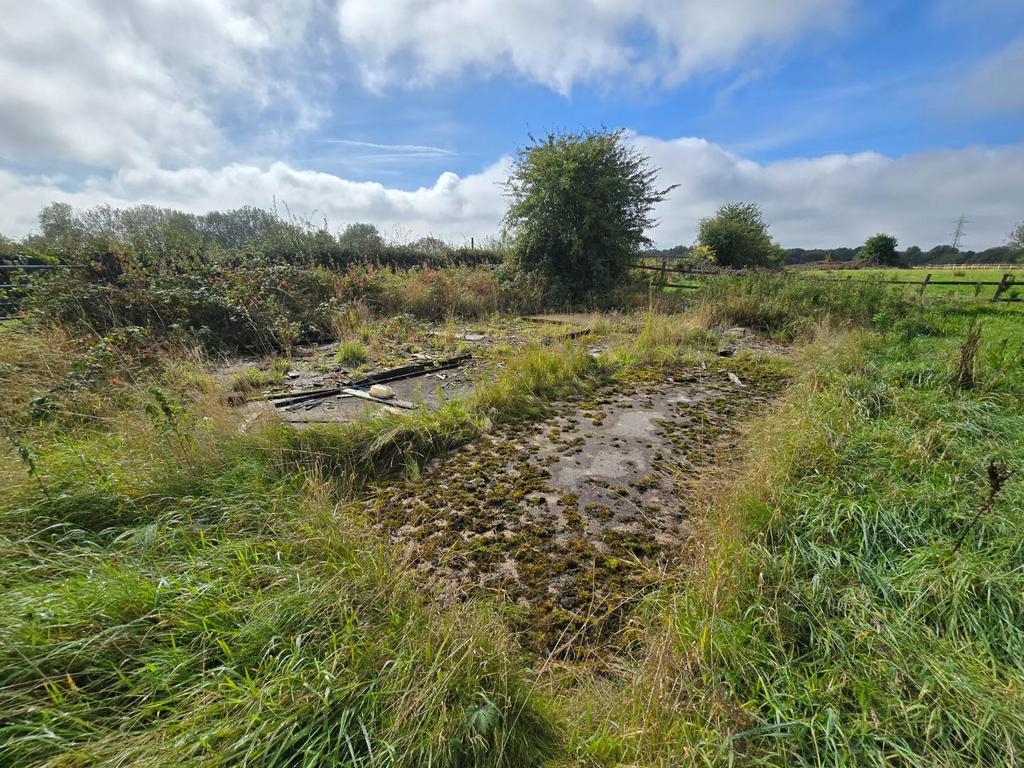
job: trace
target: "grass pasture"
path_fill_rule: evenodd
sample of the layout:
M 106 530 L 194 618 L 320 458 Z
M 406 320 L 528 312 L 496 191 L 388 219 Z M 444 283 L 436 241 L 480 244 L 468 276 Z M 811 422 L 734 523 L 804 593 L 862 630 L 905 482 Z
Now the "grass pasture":
M 1004 292 L 1003 298 L 1024 297 L 1024 266 L 994 269 L 982 268 L 957 269 L 936 267 L 855 269 L 801 270 L 797 273 L 815 277 L 856 281 L 890 280 L 908 282 L 906 286 L 893 285 L 897 289 L 911 293 L 918 289 L 927 275 L 931 276 L 926 292 L 931 296 L 947 296 L 959 299 L 990 299 L 995 293 L 996 285 L 975 285 L 979 282 L 998 283 L 1006 273 L 1013 276 L 1016 284 Z M 968 282 L 968 285 L 942 285 L 948 282 Z

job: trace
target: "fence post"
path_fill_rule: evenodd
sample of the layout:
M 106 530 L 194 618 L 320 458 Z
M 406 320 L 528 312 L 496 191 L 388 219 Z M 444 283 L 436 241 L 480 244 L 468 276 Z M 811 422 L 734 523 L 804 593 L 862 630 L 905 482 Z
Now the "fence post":
M 931 273 L 927 273 L 920 286 L 918 292 L 919 296 L 923 296 L 924 291 L 927 285 L 930 283 Z
M 992 299 L 993 303 L 999 301 L 1002 294 L 1014 281 L 1013 275 L 1009 273 L 1004 273 Z

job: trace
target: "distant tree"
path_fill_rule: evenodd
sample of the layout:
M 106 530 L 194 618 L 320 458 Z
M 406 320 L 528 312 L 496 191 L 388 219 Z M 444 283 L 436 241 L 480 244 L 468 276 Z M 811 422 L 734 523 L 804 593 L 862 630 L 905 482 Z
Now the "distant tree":
M 1024 252 L 1024 221 L 1022 221 L 1016 225 L 1016 226 L 1009 236 L 1009 243 L 1011 247 L 1018 251 Z
M 247 206 L 241 208 L 225 211 L 213 211 L 198 218 L 198 225 L 204 236 L 224 247 L 237 248 L 257 240 L 273 237 L 276 233 L 289 226 L 272 213 L 255 207 Z
M 759 207 L 753 203 L 733 202 L 720 207 L 715 216 L 701 219 L 698 228 L 698 243 L 712 251 L 718 263 L 725 267 L 736 268 L 763 266 L 773 267 L 781 264 L 784 254 L 779 245 L 773 242 L 768 233 L 768 226 Z
M 903 257 L 904 261 L 909 267 L 922 262 L 924 258 L 924 254 L 921 248 L 917 245 L 908 247 L 904 252 Z
M 657 170 L 651 166 L 650 160 L 629 142 L 624 131 L 599 130 L 577 133 L 549 134 L 518 151 L 506 189 L 510 202 L 504 221 L 513 242 L 513 256 L 526 270 L 543 273 L 570 295 L 585 296 L 610 290 L 623 278 L 643 247 L 652 244 L 645 233 L 655 224 L 651 209 L 675 187 L 656 187 Z
M 347 226 L 338 239 L 339 245 L 346 248 L 350 248 L 363 256 L 379 253 L 384 248 L 384 241 L 379 231 L 374 225 L 367 223 L 354 223 Z
M 86 235 L 83 226 L 77 218 L 71 205 L 63 202 L 53 202 L 41 209 L 38 215 L 41 234 L 34 241 L 34 245 L 57 254 L 73 254 L 79 249 Z
M 898 243 L 895 237 L 883 233 L 879 233 L 869 238 L 861 248 L 858 254 L 859 258 L 868 263 L 884 266 L 898 266 L 900 262 L 900 256 L 897 249 Z
M 438 255 L 450 250 L 449 245 L 439 238 L 432 236 L 426 236 L 413 241 L 409 246 L 414 250 L 433 255 Z

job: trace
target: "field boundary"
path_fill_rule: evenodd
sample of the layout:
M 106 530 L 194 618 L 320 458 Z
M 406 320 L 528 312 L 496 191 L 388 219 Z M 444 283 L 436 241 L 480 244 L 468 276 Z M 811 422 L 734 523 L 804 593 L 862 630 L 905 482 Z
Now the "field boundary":
M 933 272 L 927 272 L 922 280 L 900 280 L 876 277 L 858 278 L 848 274 L 842 277 L 832 277 L 821 275 L 811 275 L 801 271 L 787 270 L 785 274 L 795 276 L 800 279 L 824 282 L 855 283 L 878 283 L 916 287 L 920 296 L 926 289 L 945 286 L 973 286 L 975 290 L 973 298 L 979 298 L 983 288 L 994 287 L 994 293 L 987 300 L 994 302 L 1023 302 L 1024 298 L 1004 295 L 1009 289 L 1018 284 L 1016 280 L 1016 275 L 1011 272 L 1005 272 L 999 280 L 932 280 Z M 651 283 L 659 286 L 690 290 L 697 290 L 701 286 L 691 283 L 695 279 L 727 274 L 734 275 L 750 273 L 746 270 L 712 270 L 670 265 L 665 261 L 658 265 L 644 264 L 633 264 L 630 268 L 655 272 L 660 276 L 652 278 Z M 669 282 L 669 275 L 692 275 L 690 283 Z M 998 266 L 982 265 L 987 269 L 1002 268 Z

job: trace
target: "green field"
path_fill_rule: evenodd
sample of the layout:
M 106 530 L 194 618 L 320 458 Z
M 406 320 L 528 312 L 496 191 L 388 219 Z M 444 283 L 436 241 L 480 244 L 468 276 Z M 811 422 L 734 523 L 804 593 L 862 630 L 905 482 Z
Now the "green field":
M 926 267 L 903 269 L 897 268 L 822 270 L 800 270 L 800 274 L 840 279 L 861 280 L 885 280 L 904 281 L 910 284 L 902 290 L 914 290 L 914 283 L 920 284 L 930 274 L 928 293 L 932 296 L 944 294 L 957 295 L 967 298 L 991 298 L 996 290 L 996 285 L 977 285 L 977 283 L 998 283 L 1006 273 L 1012 275 L 1018 287 L 1008 288 L 1003 297 L 1012 298 L 1024 295 L 1024 266 L 1010 268 L 952 269 L 948 268 Z M 966 281 L 974 284 L 967 285 L 941 285 L 945 283 L 961 283 Z

